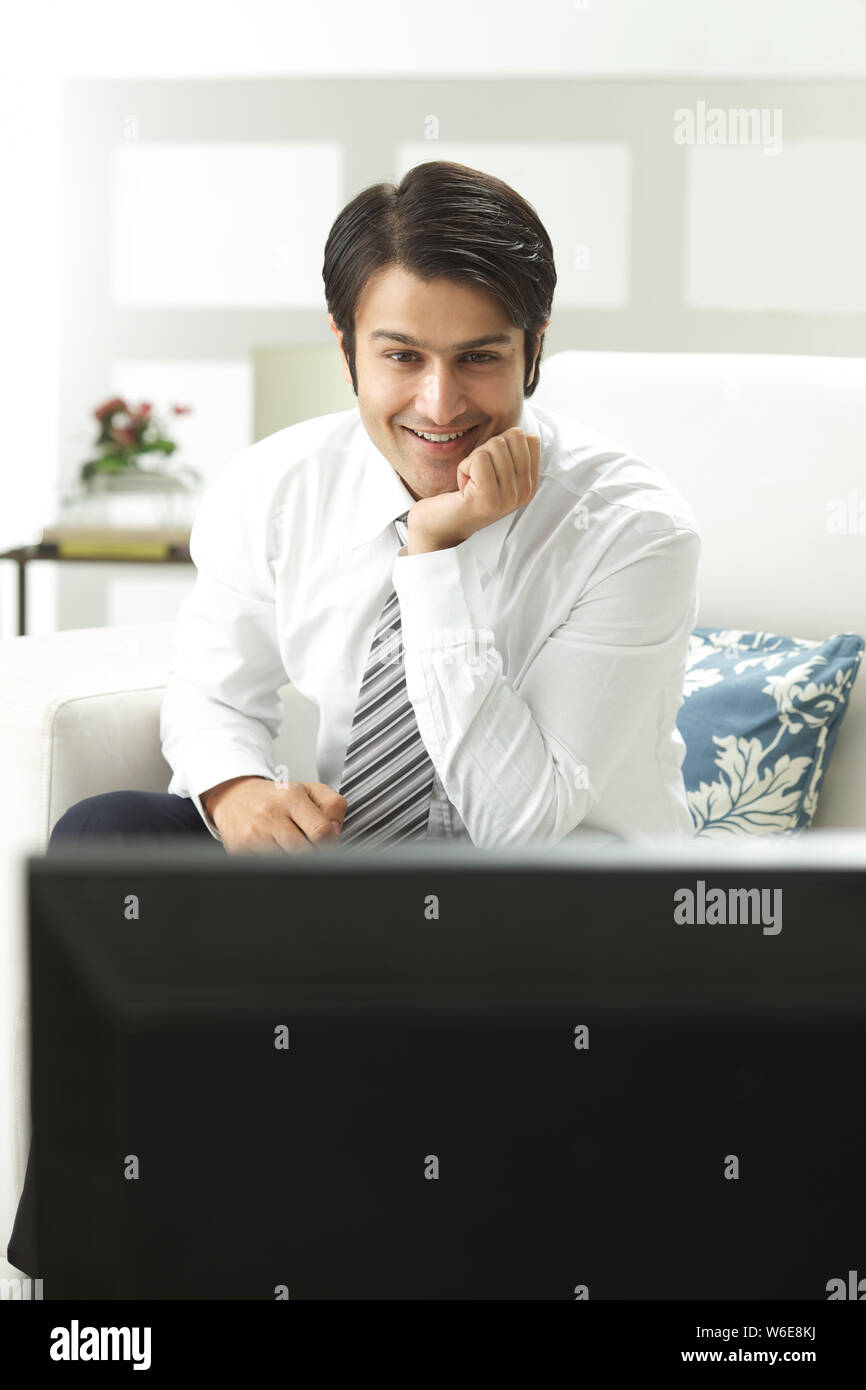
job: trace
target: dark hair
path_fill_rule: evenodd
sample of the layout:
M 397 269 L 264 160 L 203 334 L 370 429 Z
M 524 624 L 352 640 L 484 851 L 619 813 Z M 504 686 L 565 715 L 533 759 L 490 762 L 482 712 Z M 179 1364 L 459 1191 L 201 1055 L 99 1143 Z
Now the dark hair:
M 323 273 L 327 306 L 340 333 L 356 396 L 355 317 L 359 297 L 370 276 L 394 263 L 427 282 L 441 276 L 457 282 L 482 287 L 497 297 L 514 325 L 524 330 L 524 369 L 531 360 L 540 328 L 550 318 L 556 275 L 551 241 L 534 208 L 506 183 L 486 173 L 449 161 L 431 161 L 414 166 L 397 186 L 384 182 L 366 188 L 344 207 L 330 229 L 324 252 Z M 524 382 L 524 396 L 531 396 L 538 385 L 543 336 L 531 383 Z

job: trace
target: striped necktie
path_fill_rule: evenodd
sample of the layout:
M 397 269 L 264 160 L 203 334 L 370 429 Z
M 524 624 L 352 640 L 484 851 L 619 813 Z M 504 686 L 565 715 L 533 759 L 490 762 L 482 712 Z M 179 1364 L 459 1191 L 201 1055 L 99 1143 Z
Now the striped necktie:
M 399 603 L 396 591 L 392 590 L 380 615 L 360 689 L 339 789 L 348 804 L 338 843 L 357 841 L 380 845 L 426 836 L 435 770 L 420 735 L 405 681 Z M 395 522 L 402 545 L 407 540 L 406 513 Z

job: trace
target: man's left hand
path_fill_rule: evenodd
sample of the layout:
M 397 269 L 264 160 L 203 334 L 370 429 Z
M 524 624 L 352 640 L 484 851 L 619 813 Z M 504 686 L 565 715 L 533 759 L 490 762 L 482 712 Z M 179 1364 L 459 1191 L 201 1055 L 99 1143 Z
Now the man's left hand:
M 513 427 L 500 436 L 495 436 L 476 448 L 457 467 L 458 490 L 419 500 L 409 511 L 407 521 L 409 534 L 406 553 L 411 554 L 453 547 L 531 500 L 537 489 L 540 459 L 540 438 Z

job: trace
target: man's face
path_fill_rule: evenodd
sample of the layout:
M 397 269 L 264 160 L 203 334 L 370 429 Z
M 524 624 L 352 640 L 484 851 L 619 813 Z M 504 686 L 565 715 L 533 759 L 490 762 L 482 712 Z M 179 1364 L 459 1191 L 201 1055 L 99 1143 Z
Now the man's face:
M 530 365 L 524 362 L 524 333 L 510 322 L 499 301 L 485 290 L 442 278 L 426 283 L 397 265 L 388 265 L 369 280 L 359 300 L 355 318 L 355 363 L 361 419 L 374 445 L 388 459 L 416 500 L 457 490 L 457 465 L 483 442 L 518 424 L 523 408 L 523 382 L 531 379 Z M 449 443 L 430 443 L 416 436 L 413 430 L 436 434 L 468 431 Z M 343 357 L 344 377 L 351 383 L 347 360 Z M 330 324 L 342 346 L 341 336 L 329 315 Z

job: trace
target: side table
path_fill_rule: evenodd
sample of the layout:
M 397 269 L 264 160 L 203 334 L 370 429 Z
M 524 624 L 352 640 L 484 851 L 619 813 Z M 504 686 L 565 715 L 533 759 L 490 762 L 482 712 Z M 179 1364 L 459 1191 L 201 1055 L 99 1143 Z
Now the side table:
M 48 561 L 64 563 L 161 564 L 192 563 L 188 545 L 155 540 L 119 544 L 115 553 L 104 543 L 90 549 L 85 543 L 66 542 L 62 544 L 43 542 L 16 547 L 0 553 L 0 559 L 16 562 L 18 578 L 17 606 L 18 612 L 18 636 L 26 636 L 27 622 L 26 569 L 28 564 L 38 561 Z

